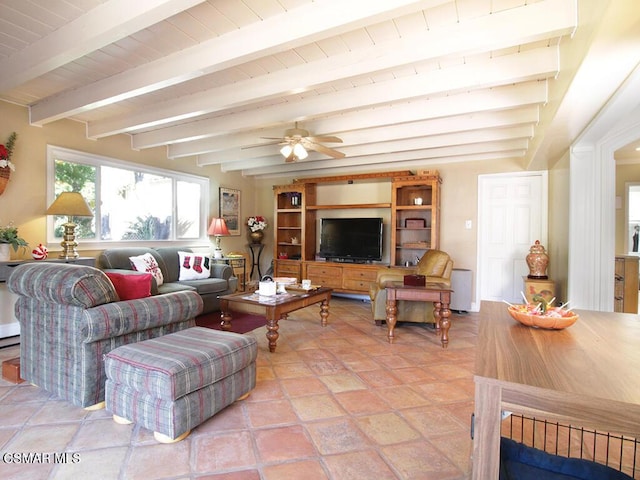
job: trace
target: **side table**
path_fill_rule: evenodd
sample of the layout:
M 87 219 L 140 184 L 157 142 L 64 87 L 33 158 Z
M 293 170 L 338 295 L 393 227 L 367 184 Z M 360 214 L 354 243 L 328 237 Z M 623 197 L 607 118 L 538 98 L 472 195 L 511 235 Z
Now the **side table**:
M 251 253 L 252 259 L 252 265 L 250 275 L 250 280 L 253 279 L 254 270 L 257 268 L 258 276 L 258 280 L 262 278 L 262 275 L 260 265 L 260 257 L 265 245 L 261 243 L 259 244 L 254 243 L 250 243 L 248 246 Z
M 246 276 L 246 260 L 244 256 L 230 256 L 232 257 L 212 258 L 212 262 L 220 262 L 228 264 L 234 271 L 234 275 L 238 276 L 236 273 L 236 268 L 241 269 L 242 271 L 242 276 L 239 285 L 243 292 L 246 290 L 246 285 L 247 281 Z

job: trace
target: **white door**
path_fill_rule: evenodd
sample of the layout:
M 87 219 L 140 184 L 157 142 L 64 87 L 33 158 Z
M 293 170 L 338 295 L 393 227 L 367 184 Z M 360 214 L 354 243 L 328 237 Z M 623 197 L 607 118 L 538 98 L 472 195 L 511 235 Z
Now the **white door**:
M 526 257 L 532 244 L 538 239 L 546 248 L 547 244 L 547 172 L 527 172 L 521 173 L 479 176 L 478 263 L 478 290 L 480 300 L 522 302 L 521 293 L 524 289 L 523 277 L 529 273 Z

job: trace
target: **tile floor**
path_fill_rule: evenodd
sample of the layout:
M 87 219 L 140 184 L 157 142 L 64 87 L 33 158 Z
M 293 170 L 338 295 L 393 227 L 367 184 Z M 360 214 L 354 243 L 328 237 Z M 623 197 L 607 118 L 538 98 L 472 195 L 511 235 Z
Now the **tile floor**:
M 106 410 L 90 412 L 53 398 L 38 388 L 25 384 L 17 386 L 0 379 L 0 477 L 6 479 L 127 479 L 303 480 L 469 479 L 472 444 L 468 433 L 474 393 L 473 374 L 478 314 L 454 315 L 449 348 L 443 349 L 432 329 L 407 323 L 397 327 L 395 344 L 386 342 L 386 329 L 372 324 L 369 304 L 358 300 L 333 297 L 328 327 L 321 328 L 317 305 L 294 313 L 281 323 L 277 351 L 269 354 L 263 328 L 250 333 L 259 340 L 258 385 L 247 400 L 237 402 L 194 430 L 186 440 L 172 445 L 157 444 L 149 430 L 132 425 L 117 425 Z M 40 463 L 15 463 L 26 452 L 51 454 Z M 18 356 L 20 347 L 0 348 L 0 361 Z M 67 462 L 54 462 L 53 454 L 63 457 Z

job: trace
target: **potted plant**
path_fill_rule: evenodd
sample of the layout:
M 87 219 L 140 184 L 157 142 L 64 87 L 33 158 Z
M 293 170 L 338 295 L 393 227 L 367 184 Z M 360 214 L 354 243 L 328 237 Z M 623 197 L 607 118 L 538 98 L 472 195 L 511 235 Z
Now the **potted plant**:
M 10 253 L 9 246 L 13 247 L 13 250 L 17 252 L 19 248 L 28 246 L 28 243 L 23 238 L 19 237 L 17 227 L 10 224 L 4 227 L 0 227 L 0 261 L 10 261 Z
M 247 225 L 250 229 L 250 233 L 249 233 L 252 243 L 261 243 L 264 235 L 263 230 L 267 228 L 267 224 L 266 219 L 262 216 L 253 216 L 248 218 Z

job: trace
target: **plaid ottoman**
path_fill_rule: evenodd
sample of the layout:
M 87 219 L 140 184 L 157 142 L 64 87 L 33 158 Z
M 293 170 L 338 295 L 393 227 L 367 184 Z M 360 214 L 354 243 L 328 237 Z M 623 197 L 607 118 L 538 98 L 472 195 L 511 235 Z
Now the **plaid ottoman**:
M 230 404 L 247 395 L 256 385 L 256 371 L 257 343 L 254 337 L 199 327 L 194 327 L 175 333 L 115 348 L 105 356 L 106 383 L 105 388 L 105 406 L 119 423 L 137 423 L 153 431 L 156 440 L 167 443 L 184 439 L 196 427 Z

